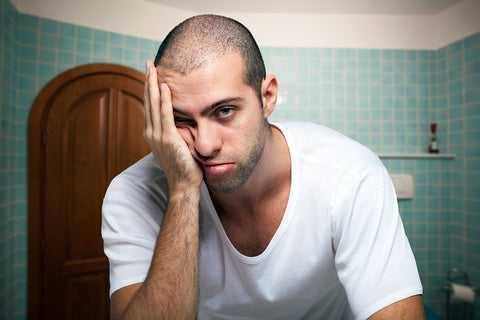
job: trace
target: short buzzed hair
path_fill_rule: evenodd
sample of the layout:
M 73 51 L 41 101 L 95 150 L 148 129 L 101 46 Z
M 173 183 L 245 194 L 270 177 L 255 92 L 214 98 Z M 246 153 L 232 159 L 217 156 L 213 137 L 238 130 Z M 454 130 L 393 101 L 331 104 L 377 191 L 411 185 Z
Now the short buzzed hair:
M 261 85 L 266 76 L 265 65 L 259 47 L 249 30 L 242 24 L 237 21 L 227 17 L 216 15 L 199 15 L 186 20 L 174 28 L 167 36 L 159 47 L 154 64 L 182 74 L 188 74 L 192 71 L 214 62 L 228 53 L 237 52 L 242 56 L 244 64 L 244 82 L 254 90 L 262 104 L 261 93 Z

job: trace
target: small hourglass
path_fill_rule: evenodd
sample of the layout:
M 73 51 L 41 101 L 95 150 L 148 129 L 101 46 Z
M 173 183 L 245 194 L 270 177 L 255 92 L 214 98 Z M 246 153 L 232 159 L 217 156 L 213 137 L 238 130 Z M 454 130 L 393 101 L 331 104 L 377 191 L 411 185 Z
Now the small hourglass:
M 431 140 L 431 142 L 429 146 L 429 153 L 438 153 L 439 151 L 437 144 L 436 137 L 436 135 L 437 123 L 431 123 L 430 126 L 430 130 L 432 135 Z

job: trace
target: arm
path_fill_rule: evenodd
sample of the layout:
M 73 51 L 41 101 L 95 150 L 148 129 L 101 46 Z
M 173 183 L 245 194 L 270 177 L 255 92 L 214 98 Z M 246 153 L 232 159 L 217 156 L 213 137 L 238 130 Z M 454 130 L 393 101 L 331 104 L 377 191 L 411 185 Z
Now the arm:
M 147 66 L 145 92 L 145 137 L 151 148 L 156 160 L 164 170 L 167 177 L 169 188 L 169 198 L 167 207 L 160 232 L 158 236 L 149 271 L 144 282 L 119 289 L 112 295 L 111 304 L 111 319 L 129 319 L 133 318 L 152 319 L 167 319 L 173 317 L 181 319 L 192 319 L 196 317 L 198 298 L 198 251 L 199 225 L 198 208 L 201 182 L 203 177 L 201 170 L 191 155 L 186 144 L 178 133 L 174 124 L 170 90 L 165 84 L 158 86 L 156 71 L 151 61 L 147 61 Z
M 416 295 L 394 303 L 380 310 L 372 315 L 369 320 L 420 320 L 425 319 L 424 307 L 421 296 L 420 295 Z
M 394 315 L 406 312 L 405 319 L 416 319 L 408 316 L 408 312 L 422 312 L 421 298 L 422 288 L 414 257 L 406 235 L 399 215 L 395 191 L 386 170 L 379 166 L 358 177 L 346 173 L 339 187 L 334 222 L 334 235 L 335 261 L 339 278 L 345 288 L 353 313 L 363 319 L 373 315 L 373 319 L 395 319 Z
M 143 284 L 138 284 L 120 289 L 112 295 L 111 305 L 113 319 L 168 319 L 173 316 L 180 319 L 194 319 L 197 311 L 198 281 L 197 277 L 198 253 L 198 203 L 193 199 L 189 199 L 188 195 L 171 198 L 169 204 L 156 245 L 149 272 Z

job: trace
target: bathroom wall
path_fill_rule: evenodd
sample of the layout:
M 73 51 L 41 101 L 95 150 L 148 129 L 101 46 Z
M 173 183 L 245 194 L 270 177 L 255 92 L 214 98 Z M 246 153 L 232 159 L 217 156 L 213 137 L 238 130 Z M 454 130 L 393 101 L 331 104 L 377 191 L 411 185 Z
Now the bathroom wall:
M 269 73 L 277 74 L 280 84 L 279 102 L 272 121 L 293 120 L 307 120 L 330 126 L 360 141 L 379 153 L 421 153 L 427 151 L 429 122 L 438 122 L 440 153 L 456 153 L 457 159 L 382 159 L 391 173 L 412 173 L 416 181 L 415 199 L 399 201 L 401 214 L 415 254 L 425 290 L 425 304 L 441 315 L 444 309 L 438 297 L 448 270 L 454 265 L 467 271 L 476 284 L 480 284 L 480 264 L 478 250 L 480 243 L 480 125 L 480 32 L 435 50 L 395 49 L 277 47 L 262 46 Z M 26 319 L 27 271 L 27 124 L 30 107 L 36 95 L 51 78 L 74 66 L 92 62 L 109 62 L 123 64 L 143 71 L 144 60 L 154 57 L 158 42 L 129 35 L 105 31 L 20 13 L 6 0 L 0 0 L 1 33 L 0 52 L 2 72 L 1 80 L 0 215 L 0 319 Z
M 480 38 L 478 34 L 457 42 L 441 50 L 437 54 L 438 67 L 437 102 L 439 116 L 446 119 L 449 130 L 446 139 L 449 139 L 450 151 L 457 154 L 458 158 L 452 163 L 452 209 L 451 220 L 452 252 L 452 262 L 468 273 L 478 288 L 480 280 L 480 141 Z M 477 301 L 477 317 L 480 316 L 480 309 Z
M 0 5 L 0 122 L 0 319 L 8 319 L 7 315 L 13 315 L 17 309 L 24 315 L 25 303 L 25 298 L 26 268 L 26 218 L 27 214 L 26 203 L 26 132 L 20 128 L 21 123 L 25 123 L 28 113 L 20 118 L 17 113 L 17 90 L 18 79 L 16 71 L 17 67 L 17 52 L 16 29 L 18 22 L 18 14 L 12 5 L 7 1 L 1 0 Z M 24 124 L 23 129 L 27 128 Z

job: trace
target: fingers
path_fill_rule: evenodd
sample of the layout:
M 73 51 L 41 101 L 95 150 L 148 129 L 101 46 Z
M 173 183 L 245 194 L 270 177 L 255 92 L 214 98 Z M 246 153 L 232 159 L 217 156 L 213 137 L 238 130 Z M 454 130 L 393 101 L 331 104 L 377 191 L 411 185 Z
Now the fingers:
M 170 133 L 171 130 L 176 130 L 173 113 L 173 109 L 171 99 L 171 93 L 169 88 L 167 84 L 162 83 L 160 86 L 160 102 L 161 124 L 164 131 Z
M 150 110 L 150 114 L 151 126 L 154 139 L 160 137 L 157 135 L 161 134 L 162 126 L 161 128 L 160 105 L 160 95 L 159 88 L 157 80 L 157 74 L 156 70 L 154 66 L 149 66 L 148 85 L 149 102 Z
M 144 136 L 149 143 L 154 140 L 158 141 L 161 134 L 160 111 L 160 94 L 157 81 L 157 73 L 152 61 L 148 60 L 146 63 L 146 74 L 144 94 L 145 122 Z
M 146 139 L 147 139 L 151 138 L 152 130 L 151 109 L 150 99 L 149 88 L 149 84 L 150 68 L 152 65 L 152 61 L 148 60 L 146 63 L 145 79 L 144 94 L 144 102 L 145 122 L 144 135 Z
M 152 61 L 148 60 L 146 63 L 146 75 L 144 97 L 145 119 L 145 126 L 144 133 L 145 137 L 149 143 L 158 143 L 164 134 L 177 134 L 174 120 L 171 98 L 171 93 L 167 84 L 158 84 L 158 79 L 157 72 Z
M 157 71 L 152 61 L 148 60 L 146 64 L 144 96 L 145 122 L 144 136 L 156 160 L 167 176 L 168 181 L 173 190 L 177 188 L 182 188 L 186 185 L 191 186 L 199 186 L 203 176 L 200 166 L 194 159 L 191 154 L 187 144 L 178 131 L 175 123 L 172 102 L 172 95 L 169 86 L 165 83 L 158 84 L 158 78 Z

